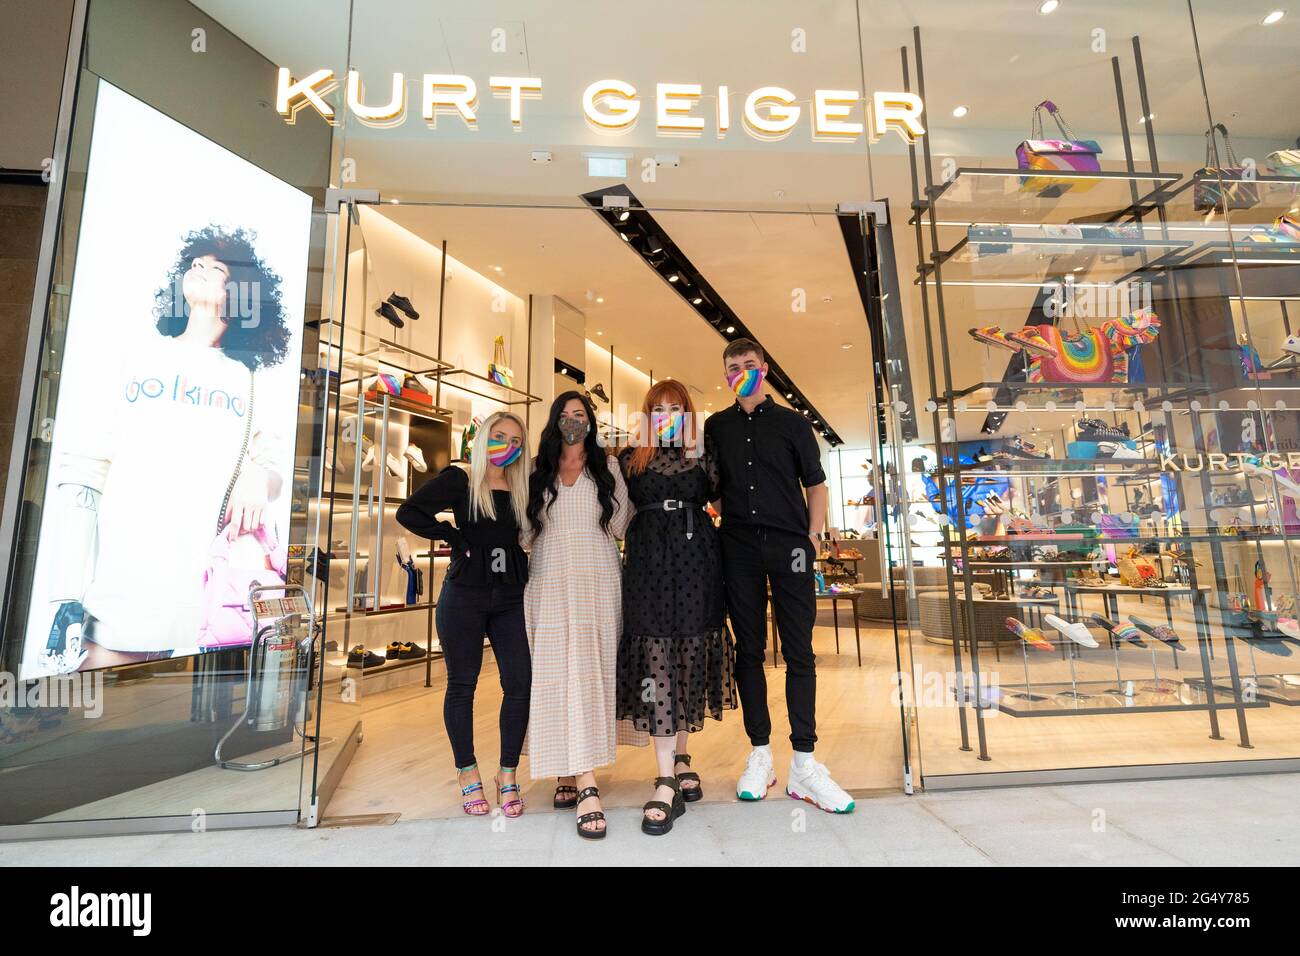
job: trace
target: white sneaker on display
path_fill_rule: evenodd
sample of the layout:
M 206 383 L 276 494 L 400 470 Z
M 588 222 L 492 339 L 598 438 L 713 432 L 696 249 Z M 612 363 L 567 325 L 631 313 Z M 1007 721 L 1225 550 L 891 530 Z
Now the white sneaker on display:
M 408 459 L 416 471 L 422 473 L 427 470 L 427 465 L 423 457 L 421 449 L 412 444 L 408 444 L 403 456 Z
M 1051 614 L 1044 614 L 1043 619 L 1046 624 L 1055 629 L 1064 636 L 1082 646 L 1090 648 L 1096 648 L 1100 646 L 1084 624 L 1077 622 L 1072 623 Z
M 790 797 L 808 802 L 821 809 L 833 813 L 851 813 L 855 807 L 855 800 L 831 778 L 826 766 L 813 760 L 807 762 L 802 768 L 792 759 L 786 791 Z
M 769 789 L 777 783 L 769 749 L 757 749 L 752 750 L 737 784 L 736 791 L 738 799 L 748 801 L 764 800 Z
M 372 444 L 367 447 L 361 466 L 363 471 L 369 471 L 373 468 L 375 457 L 375 446 Z
M 1286 353 L 1294 355 L 1300 355 L 1300 333 L 1293 333 L 1287 337 L 1282 346 L 1282 350 Z
M 387 466 L 390 474 L 397 479 L 404 479 L 406 476 L 406 470 L 404 466 L 404 459 L 400 458 L 395 455 L 390 453 L 386 458 Z

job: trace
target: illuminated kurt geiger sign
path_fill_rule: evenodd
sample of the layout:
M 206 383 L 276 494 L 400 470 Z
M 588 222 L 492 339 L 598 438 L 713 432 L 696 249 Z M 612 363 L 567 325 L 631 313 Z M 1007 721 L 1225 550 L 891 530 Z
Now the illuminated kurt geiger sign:
M 754 139 L 775 140 L 787 137 L 800 121 L 804 108 L 792 91 L 778 86 L 760 86 L 741 96 L 722 85 L 708 91 L 714 107 L 702 105 L 706 93 L 700 83 L 656 83 L 653 100 L 656 133 L 667 136 L 702 136 L 710 127 L 721 140 L 738 124 Z M 910 144 L 926 132 L 921 122 L 923 103 L 914 93 L 876 92 L 865 98 L 856 90 L 820 89 L 814 91 L 808 110 L 813 140 L 852 142 L 865 132 L 874 144 L 891 129 Z M 429 127 L 436 130 L 439 115 L 456 117 L 470 129 L 477 129 L 480 109 L 478 84 L 468 75 L 424 74 L 418 79 L 420 116 Z M 601 79 L 586 86 L 579 103 L 587 123 L 599 133 L 629 132 L 641 119 L 644 103 L 636 86 L 619 79 Z M 327 122 L 337 123 L 336 110 L 324 99 L 339 87 L 335 71 L 323 68 L 295 81 L 287 67 L 278 71 L 276 109 L 288 123 L 295 123 L 298 111 L 310 106 Z M 345 80 L 345 108 L 362 124 L 383 128 L 401 125 L 408 115 L 408 81 L 403 73 L 392 73 L 386 101 L 369 102 L 358 71 L 348 71 Z M 487 87 L 493 96 L 508 102 L 509 119 L 513 129 L 523 129 L 525 101 L 542 97 L 543 81 L 537 77 L 491 76 Z

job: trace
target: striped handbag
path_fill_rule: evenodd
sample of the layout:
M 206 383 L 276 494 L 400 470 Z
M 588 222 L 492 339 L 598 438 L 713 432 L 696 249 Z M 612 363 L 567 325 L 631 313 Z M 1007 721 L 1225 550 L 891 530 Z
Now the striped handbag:
M 1078 139 L 1068 127 L 1056 104 L 1046 99 L 1035 107 L 1032 115 L 1030 138 L 1021 143 L 1016 152 L 1019 169 L 1073 172 L 1099 172 L 1101 167 L 1098 157 L 1103 150 L 1096 141 Z M 1059 196 L 1067 190 L 1086 191 L 1096 185 L 1096 180 L 1079 179 L 1044 176 L 1027 176 L 1021 178 L 1021 190 L 1049 197 Z M 1047 111 L 1055 121 L 1064 139 L 1043 139 L 1042 110 Z
M 1128 379 L 1128 355 L 1114 347 L 1102 328 L 1089 326 L 1075 333 L 1066 333 L 1057 325 L 1043 324 L 1036 327 L 1041 335 L 1056 350 L 1056 355 L 1039 354 L 1030 359 L 1027 369 L 1028 383 L 1125 383 Z

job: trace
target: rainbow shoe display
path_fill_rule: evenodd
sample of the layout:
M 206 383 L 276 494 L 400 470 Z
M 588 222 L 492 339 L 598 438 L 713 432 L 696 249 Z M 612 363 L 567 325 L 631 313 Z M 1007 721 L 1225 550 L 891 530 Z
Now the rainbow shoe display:
M 1037 649 L 1049 651 L 1053 650 L 1053 646 L 1040 631 L 1034 628 L 1028 627 L 1019 619 L 1012 617 L 1008 617 L 1005 622 L 1008 630 L 1023 640 L 1026 644 Z
M 1016 345 L 1038 355 L 1044 355 L 1053 358 L 1057 356 L 1057 350 L 1041 333 L 1036 327 L 1030 326 L 1014 332 L 1007 333 L 1007 338 Z
M 1094 612 L 1090 619 L 1096 624 L 1111 634 L 1113 638 L 1144 648 L 1148 645 L 1141 639 L 1141 632 L 1131 624 L 1123 622 L 1117 624 L 1100 614 Z
M 967 331 L 973 338 L 982 343 L 1015 351 L 1020 347 L 1012 342 L 1007 335 L 999 326 L 988 326 L 984 327 L 973 328 Z
M 1130 615 L 1128 620 L 1140 630 L 1167 645 L 1178 650 L 1186 650 L 1185 646 L 1181 644 L 1179 637 L 1173 629 L 1164 625 L 1148 625 L 1134 615 Z

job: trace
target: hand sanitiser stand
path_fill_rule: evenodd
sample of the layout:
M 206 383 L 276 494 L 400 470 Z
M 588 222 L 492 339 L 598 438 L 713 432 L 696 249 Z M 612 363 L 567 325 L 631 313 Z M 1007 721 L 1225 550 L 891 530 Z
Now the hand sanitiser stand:
M 318 741 L 305 732 L 307 716 L 307 682 L 316 630 L 310 595 L 302 585 L 278 584 L 251 587 L 249 593 L 253 622 L 253 639 L 250 648 L 244 711 L 218 743 L 213 757 L 221 768 L 245 771 L 263 770 L 298 758 L 314 749 Z M 242 762 L 223 759 L 221 749 L 242 725 L 258 733 L 282 731 L 290 725 L 309 747 L 297 747 L 292 751 L 254 762 Z

